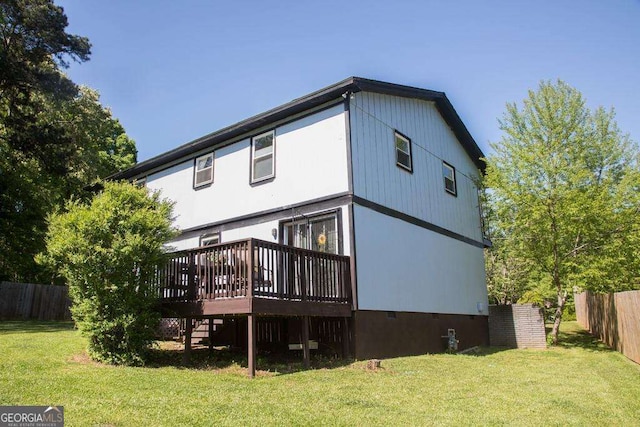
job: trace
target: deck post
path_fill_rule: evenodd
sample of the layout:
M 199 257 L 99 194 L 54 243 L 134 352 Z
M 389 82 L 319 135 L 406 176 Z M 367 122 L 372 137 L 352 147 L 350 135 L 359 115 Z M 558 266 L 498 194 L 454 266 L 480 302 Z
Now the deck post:
M 309 337 L 309 316 L 303 316 L 302 321 L 302 338 L 303 356 L 303 360 L 305 369 L 309 369 L 310 365 L 310 360 Z
M 301 297 L 302 301 L 307 301 L 307 272 L 308 260 L 305 255 L 298 254 L 299 263 L 300 267 L 300 278 L 299 278 L 301 289 Z
M 255 267 L 253 262 L 257 263 L 259 261 L 256 259 L 254 259 L 254 252 L 255 244 L 254 239 L 249 239 L 248 243 L 247 254 L 247 261 L 246 259 L 247 267 L 247 273 L 246 271 L 247 276 L 246 281 L 247 279 L 247 285 L 246 296 L 249 298 L 253 297 L 253 286 L 254 286 L 253 282 L 254 270 Z
M 192 342 L 192 338 L 193 322 L 191 317 L 187 317 L 185 327 L 185 340 L 183 358 L 183 364 L 187 366 L 190 362 L 190 358 Z
M 194 300 L 196 297 L 196 286 L 195 277 L 196 273 L 195 256 L 194 252 L 190 252 L 188 258 L 188 285 L 187 294 L 189 300 Z
M 255 363 L 256 351 L 256 336 L 255 332 L 256 324 L 256 318 L 254 314 L 249 314 L 248 318 L 248 374 L 249 378 L 254 378 L 256 369 Z
M 350 356 L 350 339 L 349 322 L 349 318 L 345 317 L 342 323 L 342 340 L 343 348 L 342 350 L 343 352 L 342 356 L 344 360 Z
M 214 324 L 214 320 L 211 316 L 208 319 L 208 344 L 209 352 L 212 352 L 213 348 L 213 340 Z

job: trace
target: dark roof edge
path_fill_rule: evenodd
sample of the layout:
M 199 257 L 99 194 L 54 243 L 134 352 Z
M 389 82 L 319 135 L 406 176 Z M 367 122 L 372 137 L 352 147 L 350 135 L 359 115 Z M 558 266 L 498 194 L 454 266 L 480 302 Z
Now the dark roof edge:
M 204 136 L 164 153 L 139 163 L 130 168 L 107 177 L 109 180 L 128 179 L 166 164 L 191 155 L 208 147 L 216 145 L 269 124 L 318 106 L 340 97 L 347 91 L 354 92 L 367 91 L 397 96 L 422 99 L 435 102 L 439 111 L 478 168 L 484 171 L 484 164 L 480 159 L 484 155 L 469 132 L 444 93 L 407 86 L 356 77 L 350 77 L 344 80 L 242 121 Z

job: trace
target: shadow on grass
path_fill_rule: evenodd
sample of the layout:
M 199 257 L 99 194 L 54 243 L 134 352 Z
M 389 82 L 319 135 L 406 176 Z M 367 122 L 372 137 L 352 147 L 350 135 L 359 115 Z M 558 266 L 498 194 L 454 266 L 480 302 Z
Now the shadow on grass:
M 574 321 L 567 321 L 560 324 L 559 341 L 556 348 L 580 348 L 588 351 L 597 352 L 610 352 L 614 351 L 596 337 L 592 335 L 581 327 Z M 506 347 L 480 347 L 478 351 L 467 353 L 468 356 L 487 356 L 509 350 L 516 350 L 516 348 Z M 545 327 L 546 336 L 549 337 L 553 325 L 547 324 Z M 553 348 L 549 340 L 546 348 Z
M 63 331 L 72 330 L 76 327 L 72 321 L 48 321 L 26 320 L 11 320 L 7 321 L 0 321 L 0 334 L 14 334 L 37 333 L 58 332 Z
M 597 352 L 610 352 L 614 351 L 596 337 L 592 335 L 587 331 L 578 327 L 572 326 L 569 324 L 563 331 L 563 324 L 561 324 L 558 340 L 557 348 L 580 348 L 588 351 Z M 549 336 L 551 330 L 551 326 L 547 326 L 546 329 L 547 336 Z
M 515 349 L 509 347 L 497 346 L 486 347 L 482 346 L 484 347 L 480 347 L 478 352 L 461 353 L 458 355 L 479 356 L 490 356 L 501 352 Z
M 202 370 L 232 370 L 245 371 L 248 367 L 246 350 L 223 347 L 210 350 L 206 347 L 196 347 L 191 350 L 190 361 L 186 366 L 183 362 L 184 351 L 181 345 L 175 343 L 173 348 L 155 348 L 151 350 L 145 366 L 151 368 L 173 367 L 179 369 Z M 259 352 L 256 359 L 257 370 L 274 374 L 289 374 L 308 370 L 304 367 L 301 352 L 287 353 Z M 353 363 L 352 359 L 331 358 L 320 355 L 312 355 L 310 369 L 331 369 L 346 366 Z

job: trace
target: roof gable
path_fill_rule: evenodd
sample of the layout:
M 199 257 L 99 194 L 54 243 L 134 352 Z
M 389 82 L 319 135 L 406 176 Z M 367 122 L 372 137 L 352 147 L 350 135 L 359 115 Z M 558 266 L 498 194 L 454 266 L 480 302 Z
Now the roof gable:
M 175 161 L 192 155 L 210 147 L 225 145 L 225 142 L 270 124 L 337 99 L 347 92 L 353 92 L 366 91 L 396 96 L 420 99 L 434 102 L 440 114 L 451 129 L 470 157 L 479 169 L 484 170 L 484 163 L 480 159 L 485 156 L 480 149 L 444 93 L 430 90 L 384 82 L 357 77 L 351 77 L 342 81 L 299 98 L 293 100 L 285 104 L 204 136 L 164 153 L 139 163 L 132 167 L 109 177 L 111 179 L 127 179 L 144 173 Z

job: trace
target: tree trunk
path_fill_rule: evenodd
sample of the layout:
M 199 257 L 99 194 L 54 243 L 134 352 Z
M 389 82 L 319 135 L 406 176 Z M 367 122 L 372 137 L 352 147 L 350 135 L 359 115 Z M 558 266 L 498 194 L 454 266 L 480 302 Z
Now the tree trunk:
M 551 332 L 552 340 L 552 345 L 557 345 L 558 341 L 559 328 L 561 323 L 564 306 L 566 302 L 567 298 L 567 292 L 561 292 L 561 290 L 558 290 L 558 304 L 555 315 L 554 324 Z
M 567 293 L 563 289 L 560 272 L 560 258 L 558 244 L 556 239 L 558 235 L 558 229 L 555 217 L 552 207 L 549 205 L 549 213 L 551 217 L 551 226 L 554 239 L 553 248 L 553 273 L 552 280 L 557 292 L 557 307 L 553 327 L 551 332 L 553 345 L 557 345 L 558 341 L 559 328 L 561 323 L 563 311 L 567 296 Z

